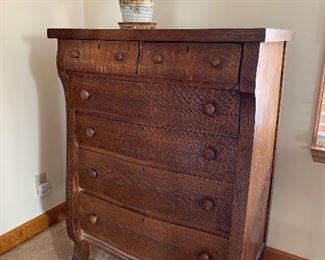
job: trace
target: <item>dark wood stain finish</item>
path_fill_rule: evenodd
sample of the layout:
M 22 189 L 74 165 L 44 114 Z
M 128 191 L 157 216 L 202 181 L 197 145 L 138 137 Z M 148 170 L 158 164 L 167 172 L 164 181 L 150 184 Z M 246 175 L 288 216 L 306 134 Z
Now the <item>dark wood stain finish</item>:
M 72 75 L 70 84 L 74 87 L 70 88 L 71 104 L 75 109 L 81 112 L 101 114 L 119 120 L 141 124 L 169 128 L 173 128 L 211 133 L 234 137 L 238 137 L 239 115 L 239 93 L 236 91 L 219 91 L 211 88 L 183 86 L 176 84 L 159 84 L 112 80 L 100 78 L 81 77 Z M 191 96 L 188 96 L 188 92 L 192 92 Z
M 293 34 L 287 31 L 268 29 L 145 30 L 108 30 L 48 29 L 48 37 L 59 39 L 57 62 L 59 75 L 63 83 L 66 97 L 68 135 L 67 144 L 67 225 L 69 237 L 75 242 L 74 260 L 88 259 L 89 243 L 103 248 L 122 259 L 209 259 L 246 260 L 262 259 L 264 252 L 274 154 L 286 41 L 291 40 Z
M 80 188 L 105 195 L 108 199 L 112 199 L 143 214 L 164 220 L 170 222 L 187 226 L 215 234 L 220 234 L 227 237 L 229 236 L 233 194 L 232 185 L 221 182 L 189 176 L 184 174 L 170 172 L 123 161 L 96 153 L 80 150 L 79 153 L 80 162 L 79 166 L 80 182 Z
M 192 175 L 215 179 L 232 183 L 236 171 L 237 145 L 236 139 L 201 133 L 179 130 L 151 127 L 92 116 L 77 113 L 76 117 L 77 135 L 77 140 L 80 146 L 89 146 L 94 147 L 127 157 L 134 158 L 139 160 L 148 162 L 161 168 L 181 172 Z M 211 151 L 207 158 L 206 151 Z

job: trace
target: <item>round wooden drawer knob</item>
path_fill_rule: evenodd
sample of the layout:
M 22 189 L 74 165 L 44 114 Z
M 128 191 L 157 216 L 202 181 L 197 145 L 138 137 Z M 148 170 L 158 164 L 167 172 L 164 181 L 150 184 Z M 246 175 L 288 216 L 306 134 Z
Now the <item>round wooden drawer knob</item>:
M 72 50 L 71 53 L 70 52 L 72 58 L 79 58 L 80 54 L 78 50 Z
M 163 59 L 161 55 L 158 55 L 153 58 L 154 63 L 159 64 L 161 64 L 163 61 Z
M 98 174 L 96 170 L 90 170 L 89 172 L 89 176 L 92 178 L 97 178 Z
M 118 62 L 119 61 L 123 60 L 123 56 L 124 56 L 122 52 L 118 52 L 116 53 L 115 54 L 115 58 Z
M 218 67 L 221 63 L 220 59 L 216 58 L 213 58 L 210 60 L 210 64 L 214 67 Z
M 210 255 L 209 257 L 208 253 L 204 252 L 205 253 L 201 253 L 198 258 L 200 260 L 209 260 L 210 259 Z
M 209 160 L 213 160 L 215 158 L 216 154 L 214 150 L 210 148 L 209 148 L 205 150 L 204 151 L 203 155 L 204 159 Z
M 215 106 L 211 103 L 207 103 L 203 105 L 203 110 L 205 114 L 210 115 L 214 114 L 216 110 Z
M 98 221 L 98 217 L 95 215 L 91 215 L 89 218 L 90 223 L 92 224 L 96 224 Z
M 86 90 L 81 90 L 80 95 L 81 99 L 85 100 L 89 99 L 90 95 L 90 93 Z
M 95 134 L 95 130 L 93 128 L 89 127 L 88 127 L 86 131 L 87 136 L 89 137 L 93 137 Z
M 213 202 L 207 199 L 208 200 L 204 200 L 202 204 L 202 208 L 205 210 L 209 211 L 212 210 L 213 206 L 214 206 Z

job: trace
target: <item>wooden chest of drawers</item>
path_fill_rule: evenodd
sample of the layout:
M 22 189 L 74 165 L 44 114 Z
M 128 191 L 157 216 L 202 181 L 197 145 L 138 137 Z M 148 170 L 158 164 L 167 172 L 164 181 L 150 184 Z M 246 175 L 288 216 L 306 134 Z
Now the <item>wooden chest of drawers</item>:
M 205 260 L 214 259 L 262 259 L 264 249 L 269 208 L 270 191 L 286 42 L 293 37 L 288 31 L 265 29 L 154 30 L 103 30 L 49 29 L 48 38 L 57 38 L 59 45 L 57 59 L 58 71 L 65 90 L 68 134 L 67 141 L 67 225 L 69 236 L 75 243 L 74 259 L 88 259 L 89 244 L 95 245 L 122 259 L 184 260 L 195 259 Z

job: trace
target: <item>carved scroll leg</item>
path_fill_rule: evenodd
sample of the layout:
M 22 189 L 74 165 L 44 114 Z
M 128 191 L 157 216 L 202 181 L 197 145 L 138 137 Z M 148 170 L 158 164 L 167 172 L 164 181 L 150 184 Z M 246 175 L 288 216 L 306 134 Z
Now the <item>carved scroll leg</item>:
M 79 243 L 75 243 L 74 252 L 72 259 L 73 260 L 88 260 L 89 256 L 89 244 L 83 241 L 78 244 Z

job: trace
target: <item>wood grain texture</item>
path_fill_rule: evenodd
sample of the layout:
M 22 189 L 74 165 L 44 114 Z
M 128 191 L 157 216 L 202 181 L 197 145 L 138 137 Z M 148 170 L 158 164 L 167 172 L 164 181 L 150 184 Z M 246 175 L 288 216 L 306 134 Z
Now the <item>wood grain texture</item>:
M 287 253 L 273 248 L 268 247 L 267 249 L 266 247 L 264 258 L 263 260 L 306 260 L 308 259 L 304 258 Z
M 276 137 L 277 121 L 279 113 L 279 104 L 281 89 L 281 78 L 283 67 L 284 43 L 262 43 L 260 47 L 260 51 L 255 94 L 256 100 L 255 128 L 254 133 L 254 138 L 249 188 L 245 231 L 243 259 L 252 259 L 256 254 L 263 243 L 265 238 L 265 228 L 267 219 L 269 195 L 269 189 L 273 171 L 273 161 Z M 273 64 L 271 70 L 269 64 Z
M 77 211 L 79 203 L 78 190 L 78 181 L 75 165 L 77 161 L 76 145 L 75 124 L 75 111 L 70 108 L 69 83 L 69 76 L 65 70 L 63 61 L 64 57 L 64 52 L 65 46 L 63 40 L 58 40 L 58 48 L 56 60 L 57 64 L 58 74 L 61 80 L 63 86 L 65 97 L 66 112 L 67 122 L 67 137 L 66 170 L 67 170 L 66 177 L 66 205 L 67 217 L 66 222 L 67 228 L 67 232 L 71 240 L 77 242 L 80 238 L 78 226 L 78 218 L 73 217 L 77 215 Z
M 140 67 L 139 71 L 140 75 L 147 77 L 176 79 L 182 79 L 198 81 L 209 81 L 223 83 L 238 83 L 238 77 L 241 54 L 241 46 L 238 44 L 217 44 L 171 43 L 144 43 L 142 49 L 142 55 L 140 58 Z
M 78 142 L 81 145 L 92 146 L 118 154 L 144 161 L 150 162 L 152 166 L 163 169 L 180 172 L 226 182 L 232 183 L 236 170 L 237 152 L 237 139 L 228 137 L 219 137 L 214 135 L 169 129 L 151 127 L 96 117 L 87 115 L 77 114 L 76 119 Z M 208 159 L 204 159 L 204 154 L 207 149 L 212 149 L 215 153 L 214 158 Z M 93 137 L 89 137 L 86 133 L 89 128 L 95 129 L 95 133 Z
M 241 68 L 240 79 L 240 92 L 245 93 L 253 93 L 255 92 L 256 84 L 256 77 L 259 54 L 260 43 L 245 43 L 243 46 L 242 64 Z
M 139 47 L 137 42 L 113 41 L 89 41 L 72 40 L 68 41 L 64 41 L 64 49 L 63 60 L 64 66 L 67 71 L 84 71 L 101 73 L 129 75 L 136 74 L 137 70 L 138 50 Z
M 266 28 L 261 28 L 223 29 L 168 29 L 134 30 L 102 29 L 74 29 L 52 28 L 47 30 L 48 38 L 68 39 L 87 40 L 98 40 L 141 41 L 172 42 L 246 42 L 285 41 L 291 41 L 293 38 L 293 33 L 287 30 L 283 30 Z
M 275 139 L 279 102 L 279 88 L 283 64 L 283 42 L 292 38 L 292 34 L 286 31 L 262 29 L 159 30 L 48 30 L 49 36 L 59 38 L 58 69 L 64 86 L 67 106 L 68 134 L 68 171 L 67 175 L 68 233 L 76 243 L 75 258 L 88 259 L 88 243 L 99 246 L 123 259 L 201 259 L 260 260 L 264 252 Z M 266 39 L 272 43 L 261 43 Z
M 31 220 L 0 236 L 0 255 L 10 250 L 26 241 L 31 238 L 35 236 L 50 226 L 55 224 L 64 219 L 65 213 L 65 204 L 63 203 L 39 216 Z
M 165 221 L 190 227 L 200 230 L 227 237 L 230 227 L 232 203 L 232 185 L 215 181 L 204 179 L 177 173 L 153 168 L 130 163 L 97 153 L 79 150 L 79 164 L 80 187 L 86 190 L 95 192 L 97 194 L 102 194 L 115 201 L 124 207 L 131 209 L 145 215 Z M 205 203 L 212 202 L 211 209 L 204 208 Z M 96 171 L 96 176 L 90 175 L 92 171 Z
M 245 234 L 246 213 L 248 200 L 248 190 L 250 178 L 250 168 L 252 156 L 252 146 L 254 138 L 255 112 L 256 112 L 255 107 L 256 101 L 254 95 L 245 93 L 241 95 L 240 133 L 239 138 L 237 170 L 238 174 L 235 180 L 234 187 L 234 197 L 232 219 L 232 223 L 230 235 L 229 254 L 228 259 L 244 260 L 252 260 L 249 258 L 243 258 L 244 251 L 243 250 L 243 245 Z
M 130 122 L 162 127 L 183 129 L 210 133 L 235 137 L 238 137 L 239 113 L 239 96 L 238 92 L 232 91 L 219 91 L 211 88 L 193 87 L 174 84 L 163 84 L 141 83 L 126 81 L 119 81 L 100 78 L 95 78 L 83 77 L 71 75 L 71 84 L 72 86 L 70 90 L 71 104 L 77 111 L 89 113 L 104 114 L 112 118 Z M 215 111 L 211 114 L 207 114 L 204 107 L 207 103 L 214 106 Z M 85 101 L 80 95 L 81 91 L 86 91 L 89 96 Z M 187 95 L 190 91 L 191 95 Z
M 75 243 L 74 248 L 73 257 L 72 255 L 72 260 L 88 260 L 89 256 L 89 244 L 85 241 L 80 241 L 77 243 Z
M 126 253 L 140 259 L 197 259 L 201 254 L 205 252 L 209 254 L 211 259 L 226 259 L 228 241 L 219 237 L 191 229 L 149 218 L 145 216 L 124 209 L 90 196 L 81 194 L 81 227 L 87 234 L 104 241 Z M 89 215 L 96 215 L 99 221 L 95 224 L 89 223 Z M 108 234 L 119 234 L 116 236 Z M 134 244 L 132 241 L 138 241 Z

